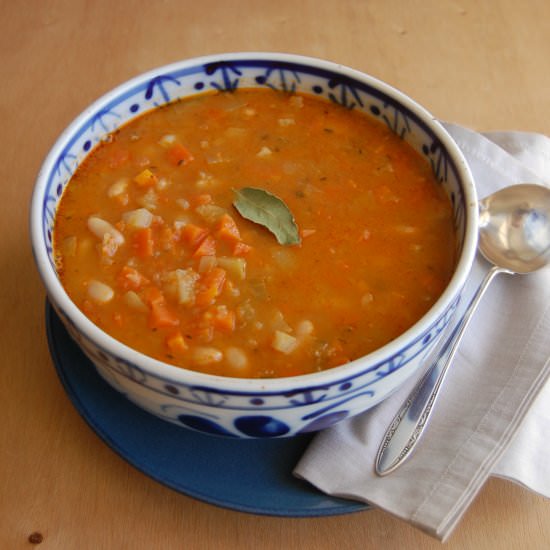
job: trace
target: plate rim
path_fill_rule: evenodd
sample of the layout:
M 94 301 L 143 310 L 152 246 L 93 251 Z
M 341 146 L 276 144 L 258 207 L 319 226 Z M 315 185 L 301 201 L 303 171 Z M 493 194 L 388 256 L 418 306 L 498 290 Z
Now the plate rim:
M 183 485 L 169 476 L 164 477 L 160 476 L 154 471 L 144 468 L 137 457 L 133 457 L 131 452 L 123 448 L 96 419 L 75 389 L 73 381 L 67 376 L 63 365 L 64 360 L 60 348 L 61 344 L 54 334 L 54 324 L 58 323 L 62 330 L 67 331 L 47 298 L 45 308 L 45 320 L 48 349 L 58 377 L 65 392 L 71 403 L 79 415 L 102 442 L 106 445 L 128 464 L 146 476 L 175 492 L 221 508 L 256 515 L 276 517 L 299 518 L 326 517 L 360 512 L 370 510 L 370 505 L 324 494 L 319 491 L 320 498 L 329 498 L 335 501 L 335 506 L 321 508 L 271 507 L 250 505 L 218 497 L 212 494 L 195 489 L 181 486 Z M 127 403 L 139 409 L 127 399 Z M 186 429 L 181 427 L 174 426 L 174 429 Z M 100 377 L 94 369 L 94 376 Z M 67 339 L 71 336 L 67 333 Z

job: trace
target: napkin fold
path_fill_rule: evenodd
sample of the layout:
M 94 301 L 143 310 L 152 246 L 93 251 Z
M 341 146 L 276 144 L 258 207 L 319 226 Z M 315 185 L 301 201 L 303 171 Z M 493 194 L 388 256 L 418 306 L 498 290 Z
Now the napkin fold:
M 525 276 L 499 275 L 491 284 L 469 325 L 446 378 L 428 426 L 414 453 L 399 469 L 384 477 L 378 477 L 374 470 L 375 456 L 386 429 L 421 374 L 412 378 L 397 392 L 370 411 L 321 432 L 316 436 L 295 468 L 294 473 L 328 494 L 370 503 L 418 527 L 442 541 L 446 540 L 488 477 L 494 475 L 516 482 L 550 499 L 550 381 L 546 383 L 550 373 L 550 266 Z M 480 199 L 505 186 L 517 183 L 539 183 L 550 186 L 550 139 L 543 135 L 520 132 L 492 132 L 481 134 L 454 124 L 444 125 L 462 150 L 472 170 Z M 458 319 L 490 265 L 478 254 L 465 289 L 459 312 L 452 324 Z

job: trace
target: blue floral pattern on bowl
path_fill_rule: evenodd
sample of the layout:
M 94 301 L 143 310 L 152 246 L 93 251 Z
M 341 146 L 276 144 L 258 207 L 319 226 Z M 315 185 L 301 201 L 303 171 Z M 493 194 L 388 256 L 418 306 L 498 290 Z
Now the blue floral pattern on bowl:
M 41 174 L 44 185 L 41 195 L 41 243 L 33 242 L 36 258 L 38 245 L 46 253 L 50 266 L 42 268 L 55 271 L 52 238 L 57 203 L 76 169 L 89 152 L 112 132 L 132 118 L 166 103 L 198 93 L 215 90 L 228 93 L 243 87 L 265 87 L 288 93 L 299 91 L 325 98 L 346 108 L 360 110 L 381 121 L 428 160 L 436 177 L 451 199 L 459 251 L 464 247 L 469 222 L 467 198 L 465 194 L 464 171 L 456 164 L 456 151 L 452 154 L 428 115 L 405 101 L 394 90 L 368 77 L 327 63 L 294 56 L 228 54 L 217 60 L 205 59 L 173 65 L 134 79 L 100 100 L 76 120 L 59 141 Z M 336 369 L 327 382 L 311 383 L 298 378 L 284 390 L 243 390 L 184 382 L 155 373 L 155 369 L 138 365 L 110 351 L 76 325 L 52 295 L 52 303 L 69 332 L 109 383 L 143 408 L 164 419 L 202 432 L 235 437 L 277 437 L 318 430 L 374 406 L 411 375 L 432 348 L 457 307 L 459 296 L 458 291 L 430 324 L 395 351 L 357 370 Z

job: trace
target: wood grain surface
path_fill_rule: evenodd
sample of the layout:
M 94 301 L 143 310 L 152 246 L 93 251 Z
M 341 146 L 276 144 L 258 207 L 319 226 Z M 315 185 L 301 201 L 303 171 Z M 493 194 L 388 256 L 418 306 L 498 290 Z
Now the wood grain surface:
M 288 0 L 179 0 L 173 1 L 89 0 L 0 0 L 0 118 L 1 184 L 0 219 L 2 226 L 0 305 L 3 323 L 0 332 L 0 549 L 46 548 L 51 549 L 318 549 L 439 548 L 441 543 L 378 510 L 322 519 L 286 519 L 256 516 L 214 507 L 169 490 L 134 469 L 112 451 L 90 430 L 74 409 L 57 379 L 47 348 L 44 317 L 44 291 L 34 266 L 28 238 L 28 208 L 35 177 L 44 157 L 63 128 L 93 100 L 116 85 L 141 72 L 183 58 L 217 52 L 250 50 L 281 51 L 317 56 L 357 68 L 385 80 L 415 98 L 438 117 L 482 130 L 517 129 L 550 134 L 550 2 L 546 0 L 374 0 L 370 1 Z M 445 546 L 450 549 L 547 549 L 550 538 L 550 506 L 546 500 L 500 479 L 488 482 Z

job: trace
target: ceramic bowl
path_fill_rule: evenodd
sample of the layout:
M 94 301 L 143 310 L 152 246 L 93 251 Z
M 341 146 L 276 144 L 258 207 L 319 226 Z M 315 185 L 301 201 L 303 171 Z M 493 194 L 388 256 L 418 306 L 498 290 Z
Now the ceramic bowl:
M 34 189 L 30 216 L 32 245 L 36 262 L 50 301 L 69 332 L 107 382 L 138 406 L 163 419 L 202 432 L 239 438 L 283 437 L 322 429 L 371 408 L 393 392 L 420 367 L 455 311 L 475 254 L 477 239 L 477 199 L 471 174 L 459 149 L 435 118 L 410 98 L 388 85 L 363 73 L 331 62 L 294 55 L 263 53 L 238 53 L 196 58 L 172 64 L 146 73 L 123 84 L 96 101 L 71 123 L 59 138 L 44 161 Z M 458 240 L 458 261 L 453 277 L 438 301 L 415 325 L 393 341 L 372 353 L 345 365 L 318 373 L 280 379 L 239 379 L 202 374 L 166 364 L 148 357 L 114 340 L 85 317 L 66 294 L 57 276 L 52 251 L 52 235 L 57 205 L 65 187 L 78 166 L 87 155 L 106 135 L 140 114 L 176 99 L 210 90 L 231 91 L 242 87 L 256 87 L 308 93 L 365 113 L 383 123 L 421 154 L 432 167 L 436 177 L 451 199 Z

